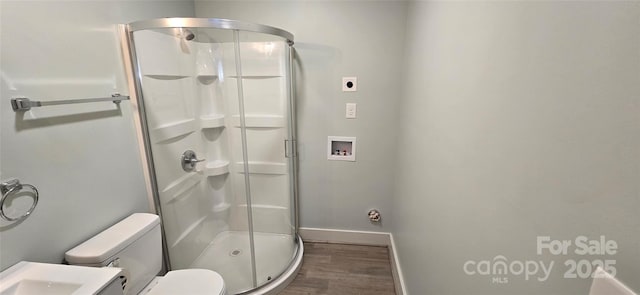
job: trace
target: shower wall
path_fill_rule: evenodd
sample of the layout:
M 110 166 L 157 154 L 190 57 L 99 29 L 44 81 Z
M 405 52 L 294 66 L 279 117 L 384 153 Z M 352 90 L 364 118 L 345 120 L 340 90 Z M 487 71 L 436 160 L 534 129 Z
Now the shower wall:
M 173 269 L 190 268 L 219 233 L 230 231 L 248 232 L 247 202 L 238 91 L 235 50 L 232 30 L 192 29 L 196 37 L 192 42 L 182 38 L 185 32 L 173 29 L 135 31 L 134 36 L 142 79 L 142 86 L 165 231 Z M 288 136 L 286 108 L 287 94 L 286 82 L 285 41 L 247 42 L 243 31 L 240 41 L 241 66 L 243 81 L 243 91 L 249 160 L 248 164 L 254 225 L 254 232 L 292 234 L 289 173 L 284 154 L 284 141 Z M 197 165 L 195 172 L 184 172 L 180 165 L 180 155 L 187 150 L 194 150 L 203 162 Z
M 57 263 L 62 262 L 64 252 L 134 212 L 150 212 L 137 145 L 130 102 L 120 103 L 120 112 L 111 102 L 36 108 L 22 116 L 12 111 L 8 99 L 19 94 L 38 100 L 48 100 L 107 96 L 114 92 L 128 94 L 115 24 L 169 15 L 189 17 L 193 15 L 193 3 L 186 1 L 0 1 L 0 135 L 2 139 L 0 150 L 0 174 L 2 179 L 17 177 L 22 181 L 37 186 L 40 191 L 40 201 L 34 213 L 22 223 L 12 225 L 0 220 L 0 271 L 21 260 Z
M 229 227 L 228 223 L 215 217 L 212 212 L 221 212 L 228 213 L 231 187 L 225 182 L 229 169 L 229 156 L 221 151 L 227 150 L 228 135 L 224 132 L 224 106 L 222 98 L 222 86 L 217 83 L 216 61 L 213 55 L 213 48 L 207 44 L 191 42 L 177 36 L 180 32 L 170 30 L 166 32 L 142 31 L 135 35 L 150 136 L 153 147 L 154 162 L 163 217 L 165 236 L 170 253 L 183 253 L 173 258 L 172 263 L 175 268 L 187 268 L 217 234 Z M 180 166 L 180 157 L 185 150 L 194 150 L 200 159 L 207 160 L 198 166 L 200 173 L 185 173 Z M 195 68 L 197 58 L 200 66 Z
M 248 162 L 254 231 L 263 233 L 294 234 L 292 214 L 290 172 L 285 153 L 285 139 L 289 138 L 288 134 L 287 59 L 286 49 L 288 45 L 283 41 L 249 42 L 252 36 L 261 35 L 256 33 L 240 32 L 239 48 L 241 64 L 247 147 Z M 238 99 L 230 101 L 229 113 L 231 119 L 232 137 L 231 148 L 238 153 L 234 160 L 235 170 L 237 174 L 235 187 L 244 194 L 244 163 L 240 151 L 242 151 L 242 139 L 240 131 L 240 117 Z M 248 221 L 247 210 L 238 210 L 237 221 L 245 228 Z M 237 87 L 229 87 L 229 96 L 238 98 Z M 235 85 L 237 77 L 234 67 L 230 72 L 231 81 Z M 228 43 L 224 47 L 231 51 L 234 44 Z M 247 205 L 240 203 L 241 207 Z

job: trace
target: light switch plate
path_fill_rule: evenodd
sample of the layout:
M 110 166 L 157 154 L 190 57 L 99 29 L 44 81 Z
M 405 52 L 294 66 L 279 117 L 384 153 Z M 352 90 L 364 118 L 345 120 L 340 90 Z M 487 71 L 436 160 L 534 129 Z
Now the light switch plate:
M 342 80 L 342 91 L 345 92 L 353 92 L 357 91 L 357 77 L 343 77 Z
M 346 118 L 349 119 L 355 119 L 357 116 L 357 104 L 355 103 L 346 103 Z

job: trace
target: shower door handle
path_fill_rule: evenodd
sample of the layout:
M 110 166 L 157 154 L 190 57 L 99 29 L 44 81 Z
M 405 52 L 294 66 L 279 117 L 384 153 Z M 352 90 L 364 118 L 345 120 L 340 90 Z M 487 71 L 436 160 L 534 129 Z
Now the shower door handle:
M 291 158 L 296 157 L 297 152 L 296 149 L 296 142 L 295 140 L 291 140 L 285 139 L 284 142 L 284 146 L 285 158 Z
M 181 163 L 182 169 L 186 172 L 193 172 L 195 169 L 197 163 L 205 161 L 207 159 L 197 159 L 195 152 L 191 150 L 186 150 L 181 157 Z

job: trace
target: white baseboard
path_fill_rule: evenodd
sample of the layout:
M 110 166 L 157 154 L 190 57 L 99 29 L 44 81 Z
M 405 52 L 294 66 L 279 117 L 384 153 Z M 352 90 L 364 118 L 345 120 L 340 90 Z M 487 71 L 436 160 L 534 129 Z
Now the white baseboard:
M 402 269 L 400 263 L 397 252 L 397 250 L 393 236 L 390 232 L 389 234 L 389 240 L 390 242 L 388 247 L 389 251 L 390 259 L 392 267 L 392 275 L 393 275 L 396 294 L 408 295 L 404 282 Z
M 389 233 L 345 230 L 310 228 L 300 228 L 299 233 L 303 240 L 304 241 L 313 242 L 336 243 L 379 246 L 389 246 Z
M 327 229 L 313 228 L 300 228 L 299 233 L 303 241 L 310 242 L 335 243 L 360 245 L 383 246 L 388 247 L 389 251 L 390 259 L 396 294 L 399 295 L 407 295 L 401 268 L 399 262 L 396 247 L 391 233 L 381 232 L 356 231 L 348 230 Z

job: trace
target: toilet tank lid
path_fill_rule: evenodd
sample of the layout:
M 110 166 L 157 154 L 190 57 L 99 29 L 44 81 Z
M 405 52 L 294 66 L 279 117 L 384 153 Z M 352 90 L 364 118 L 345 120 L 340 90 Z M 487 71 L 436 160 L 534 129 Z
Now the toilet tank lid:
M 71 264 L 101 264 L 114 255 L 148 232 L 160 223 L 158 215 L 143 213 L 135 213 L 126 218 L 95 236 L 65 253 L 66 260 Z

